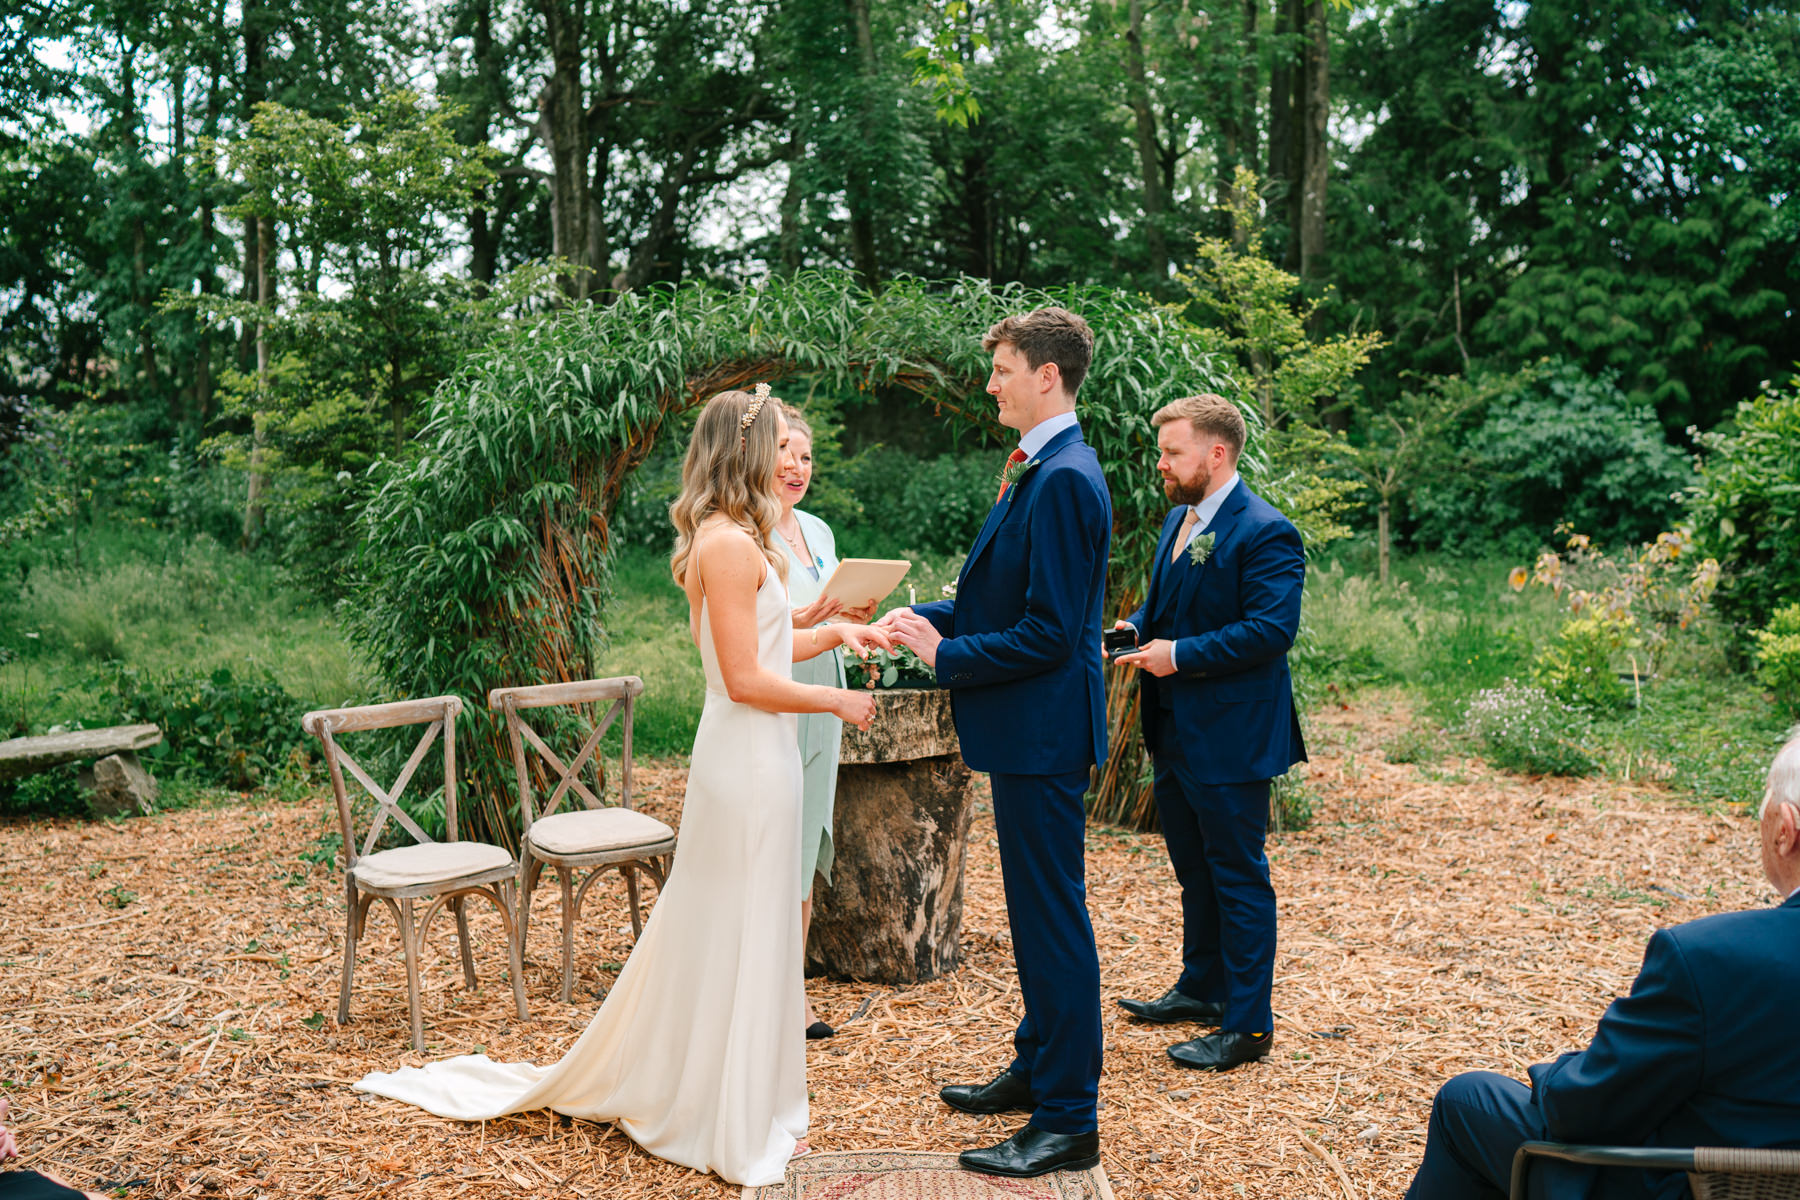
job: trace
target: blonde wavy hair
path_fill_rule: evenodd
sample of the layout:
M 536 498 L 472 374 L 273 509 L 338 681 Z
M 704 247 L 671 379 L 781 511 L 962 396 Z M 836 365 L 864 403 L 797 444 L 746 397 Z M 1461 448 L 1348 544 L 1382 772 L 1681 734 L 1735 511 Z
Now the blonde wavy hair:
M 766 559 L 785 584 L 787 559 L 777 543 L 776 524 L 782 513 L 774 486 L 779 457 L 779 401 L 770 397 L 746 428 L 743 422 L 754 397 L 743 390 L 729 390 L 713 396 L 702 409 L 683 461 L 681 493 L 668 509 L 677 535 L 670 563 L 675 582 L 683 587 L 698 528 L 715 513 L 745 531 L 759 544 Z

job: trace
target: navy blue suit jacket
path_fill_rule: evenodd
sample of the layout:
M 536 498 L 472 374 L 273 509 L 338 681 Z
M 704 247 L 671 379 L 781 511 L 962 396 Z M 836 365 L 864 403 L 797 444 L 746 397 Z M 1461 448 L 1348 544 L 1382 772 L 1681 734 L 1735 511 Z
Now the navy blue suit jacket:
M 1029 469 L 991 510 L 960 572 L 955 599 L 914 606 L 944 637 L 936 656 L 938 684 L 949 689 L 963 757 L 973 769 L 991 773 L 1045 775 L 1079 771 L 1105 760 L 1107 740 L 1100 640 L 1112 520 L 1110 497 L 1096 456 L 1075 427 L 1051 437 Z
M 1187 753 L 1184 757 L 1202 784 L 1233 784 L 1273 779 L 1307 758 L 1294 704 L 1286 654 L 1297 636 L 1305 571 L 1302 543 L 1295 527 L 1240 479 L 1205 532 L 1213 535 L 1213 546 L 1204 563 L 1194 564 L 1186 552 L 1171 563 L 1171 551 L 1187 512 L 1184 505 L 1168 514 L 1159 539 L 1145 604 L 1127 619 L 1138 630 L 1140 643 L 1159 638 L 1174 640 L 1177 672 L 1161 679 L 1142 671 L 1140 706 L 1146 747 L 1157 753 L 1156 714 L 1166 695 Z
M 1552 1140 L 1575 1143 L 1664 1147 L 1720 1146 L 1758 1148 L 1800 1148 L 1800 1038 L 1796 1038 L 1794 999 L 1800 995 L 1800 895 L 1775 908 L 1714 915 L 1654 933 L 1631 991 L 1606 1009 L 1590 1047 L 1529 1068 L 1534 1098 Z M 1686 1195 L 1683 1176 L 1612 1170 L 1586 1173 L 1587 1185 L 1556 1189 L 1557 1195 L 1615 1198 L 1670 1198 Z

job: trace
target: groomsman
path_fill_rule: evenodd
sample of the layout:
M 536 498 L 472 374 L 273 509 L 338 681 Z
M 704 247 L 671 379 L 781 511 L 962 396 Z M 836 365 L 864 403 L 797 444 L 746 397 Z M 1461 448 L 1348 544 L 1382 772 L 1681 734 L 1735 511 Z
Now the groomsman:
M 996 1146 L 963 1151 L 963 1166 L 988 1174 L 1026 1177 L 1098 1164 L 1097 1085 L 1103 1057 L 1099 965 L 1084 889 L 1085 795 L 1092 767 L 1107 756 L 1100 637 L 1113 510 L 1104 477 L 1075 415 L 1075 396 L 1091 360 L 1093 333 L 1080 317 L 1058 307 L 1006 318 L 989 329 L 983 343 L 994 364 L 987 390 L 995 398 L 1000 422 L 1021 436 L 999 479 L 998 496 L 963 565 L 955 600 L 897 609 L 881 621 L 933 668 L 950 695 L 963 756 L 971 768 L 989 773 L 1007 908 L 1025 1015 L 1014 1036 L 1015 1061 L 991 1081 L 944 1086 L 939 1095 L 949 1106 L 974 1114 L 1029 1113 L 1029 1122 Z
M 1222 1071 L 1268 1055 L 1272 1042 L 1271 986 L 1276 948 L 1276 906 L 1264 849 L 1272 779 L 1306 758 L 1285 655 L 1297 636 L 1304 575 L 1302 542 L 1293 524 L 1244 484 L 1235 469 L 1247 435 L 1240 410 L 1218 395 L 1205 394 L 1172 402 L 1154 414 L 1164 491 L 1176 505 L 1164 522 L 1144 606 L 1117 626 L 1135 629 L 1139 647 L 1114 661 L 1140 670 L 1143 737 L 1154 763 L 1154 796 L 1169 855 L 1183 893 L 1183 968 L 1176 984 L 1159 999 L 1118 1001 L 1133 1016 L 1156 1023 L 1196 1022 L 1219 1031 L 1174 1045 L 1167 1053 L 1181 1066 Z

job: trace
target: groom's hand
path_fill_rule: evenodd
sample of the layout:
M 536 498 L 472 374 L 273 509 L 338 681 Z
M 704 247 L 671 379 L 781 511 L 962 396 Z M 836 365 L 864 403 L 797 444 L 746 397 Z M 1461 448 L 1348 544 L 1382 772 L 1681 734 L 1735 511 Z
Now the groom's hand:
M 1173 674 L 1175 670 L 1172 654 L 1173 643 L 1166 639 L 1154 639 L 1131 652 L 1117 656 L 1114 660 L 1119 665 L 1135 667 L 1149 672 L 1159 678 Z
M 928 666 L 935 670 L 937 649 L 943 638 L 931 622 L 907 609 L 899 609 L 883 618 L 884 622 L 891 618 L 896 641 L 911 650 Z
M 876 627 L 887 629 L 893 629 L 900 618 L 914 616 L 913 609 L 905 605 L 890 610 L 875 622 Z

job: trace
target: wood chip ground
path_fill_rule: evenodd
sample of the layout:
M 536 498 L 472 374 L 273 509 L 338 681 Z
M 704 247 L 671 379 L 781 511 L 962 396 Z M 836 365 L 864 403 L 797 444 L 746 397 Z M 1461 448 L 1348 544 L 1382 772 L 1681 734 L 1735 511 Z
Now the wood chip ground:
M 1093 828 L 1087 877 L 1103 967 L 1107 1053 L 1100 1116 L 1105 1168 L 1121 1197 L 1389 1197 L 1401 1195 L 1420 1155 L 1431 1094 L 1449 1074 L 1482 1067 L 1521 1076 L 1527 1065 L 1586 1042 L 1605 1004 L 1629 985 L 1654 927 L 1768 902 L 1749 816 L 1685 806 L 1650 787 L 1609 780 L 1526 780 L 1454 756 L 1426 766 L 1389 764 L 1381 748 L 1407 726 L 1403 708 L 1379 697 L 1317 718 L 1311 785 L 1321 800 L 1314 827 L 1270 840 L 1281 917 L 1274 1056 L 1220 1077 L 1179 1070 L 1162 1051 L 1186 1032 L 1132 1024 L 1113 1006 L 1117 997 L 1159 995 L 1173 980 L 1179 948 L 1179 898 L 1158 836 Z M 364 1072 L 422 1061 L 408 1046 L 403 970 L 391 921 L 372 912 L 349 1026 L 334 1025 L 343 920 L 340 876 L 295 856 L 333 826 L 322 798 L 96 823 L 37 821 L 0 823 L 0 1069 L 29 1165 L 136 1197 L 355 1196 L 461 1198 L 511 1196 L 728 1197 L 737 1189 L 651 1158 L 611 1128 L 538 1113 L 479 1125 L 450 1123 L 349 1089 Z M 814 1003 L 842 1033 L 808 1048 L 814 1146 L 955 1149 L 1004 1137 L 1007 1120 L 956 1115 L 934 1098 L 942 1083 L 984 1079 L 1007 1064 L 1009 1032 L 1019 1012 L 990 818 L 984 805 L 974 827 L 961 966 L 953 976 L 910 989 L 813 980 Z M 481 1050 L 501 1060 L 553 1061 L 577 1036 L 630 948 L 622 886 L 593 895 L 580 937 L 577 1004 L 558 1004 L 555 889 L 539 890 L 527 974 L 532 1020 L 513 1020 L 498 921 L 475 907 L 477 994 L 461 990 L 451 921 L 436 922 L 425 961 L 427 1058 Z M 643 768 L 648 811 L 674 824 L 684 776 L 678 765 Z

